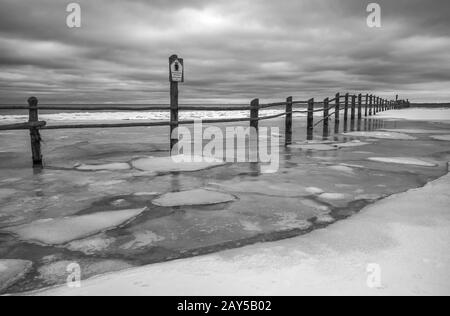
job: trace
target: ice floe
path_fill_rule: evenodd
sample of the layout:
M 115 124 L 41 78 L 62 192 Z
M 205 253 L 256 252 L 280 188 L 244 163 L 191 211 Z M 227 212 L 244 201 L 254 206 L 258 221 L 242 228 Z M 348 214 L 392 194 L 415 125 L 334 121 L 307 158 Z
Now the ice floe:
M 282 214 L 277 214 L 279 219 L 278 218 L 277 225 L 282 229 L 295 229 L 306 230 L 312 227 L 312 223 L 306 220 L 298 219 L 298 218 L 297 214 L 293 213 L 280 213 Z
M 354 174 L 354 169 L 348 166 L 342 165 L 336 165 L 334 166 L 329 166 L 328 168 L 333 170 L 350 174 Z
M 142 158 L 132 161 L 133 168 L 143 171 L 154 173 L 182 172 L 189 172 L 198 171 L 211 168 L 220 166 L 225 165 L 225 162 L 220 160 L 208 161 L 203 157 L 194 157 L 179 155 L 180 156 L 168 157 L 154 157 Z
M 384 112 L 377 114 L 378 117 L 383 118 L 387 118 L 407 120 L 416 121 L 437 121 L 450 122 L 450 109 L 446 108 L 412 108 L 396 111 L 392 111 Z
M 337 147 L 329 144 L 321 143 L 313 143 L 309 144 L 300 144 L 290 145 L 289 147 L 293 149 L 298 149 L 306 151 L 333 151 L 338 149 Z
M 336 193 L 324 193 L 320 195 L 319 194 L 319 198 L 323 199 L 324 200 L 343 200 L 347 198 L 347 196 L 346 194 Z
M 251 232 L 262 232 L 263 230 L 260 226 L 259 224 L 250 221 L 244 220 L 240 220 L 239 222 L 242 226 L 244 230 Z
M 20 226 L 5 228 L 5 231 L 12 233 L 18 236 L 21 240 L 51 245 L 58 245 L 65 244 L 71 241 L 84 238 L 109 230 L 113 229 L 126 223 L 134 219 L 147 209 L 134 209 L 118 211 L 103 212 L 80 216 L 41 220 Z
M 231 202 L 237 199 L 234 196 L 224 193 L 202 189 L 197 189 L 193 190 L 179 192 L 167 193 L 152 201 L 154 205 L 166 207 L 184 206 L 205 205 L 210 205 Z
M 325 191 L 321 189 L 316 187 L 307 187 L 305 190 L 305 191 L 314 195 L 319 194 L 325 193 L 323 192 Z
M 66 245 L 66 248 L 72 251 L 76 251 L 81 252 L 87 255 L 92 255 L 107 249 L 115 242 L 115 238 L 112 238 L 104 236 L 95 237 L 86 239 L 78 240 L 73 241 Z
M 133 267 L 133 266 L 121 260 L 78 260 L 77 263 L 79 263 L 81 268 L 82 276 L 83 279 L 89 278 L 95 275 L 103 274 L 109 272 L 117 271 L 127 269 Z M 38 270 L 38 278 L 49 285 L 52 285 L 60 283 L 65 283 L 67 279 L 68 275 L 67 269 L 75 262 L 69 261 L 62 260 L 64 261 L 57 261 L 41 267 Z
M 448 133 L 448 131 L 442 130 L 434 130 L 416 129 L 383 129 L 382 131 L 392 132 L 410 134 L 444 134 Z
M 412 165 L 428 167 L 434 167 L 439 166 L 435 163 L 429 162 L 415 158 L 405 157 L 370 157 L 369 160 L 371 161 L 396 164 Z
M 406 134 L 395 132 L 372 131 L 371 131 L 368 131 L 364 132 L 350 132 L 343 134 L 347 136 L 360 137 L 366 137 L 380 139 L 402 140 L 416 140 L 417 138 L 410 136 Z
M 345 143 L 338 143 L 334 144 L 335 147 L 342 148 L 350 148 L 364 146 L 372 144 L 368 142 L 363 142 L 356 140 L 357 141 L 353 141 Z
M 110 163 L 108 164 L 92 165 L 82 164 L 74 168 L 81 171 L 104 171 L 109 170 L 113 171 L 124 170 L 128 170 L 132 167 L 127 163 Z
M 30 270 L 32 266 L 32 262 L 24 260 L 16 260 L 0 259 L 0 293 L 2 292 L 24 277 Z
M 266 181 L 243 181 L 237 182 L 232 181 L 219 184 L 209 184 L 212 186 L 218 187 L 227 191 L 232 192 L 252 193 L 270 196 L 293 197 L 299 197 L 311 194 L 317 194 L 315 193 L 311 193 L 312 188 L 308 190 L 302 186 L 294 183 L 273 183 Z
M 328 215 L 321 215 L 317 217 L 316 222 L 316 223 L 321 225 L 334 223 L 335 221 L 335 220 L 332 216 Z
M 163 241 L 165 238 L 154 233 L 150 231 L 142 231 L 144 232 L 139 232 L 135 233 L 134 238 L 133 240 L 120 246 L 121 249 L 128 250 L 134 250 L 146 247 L 156 243 L 160 241 Z
M 138 193 L 134 193 L 133 195 L 138 197 L 143 196 L 152 196 L 161 194 L 158 192 L 136 192 Z
M 438 135 L 434 136 L 431 136 L 432 139 L 443 141 L 450 141 L 450 135 Z

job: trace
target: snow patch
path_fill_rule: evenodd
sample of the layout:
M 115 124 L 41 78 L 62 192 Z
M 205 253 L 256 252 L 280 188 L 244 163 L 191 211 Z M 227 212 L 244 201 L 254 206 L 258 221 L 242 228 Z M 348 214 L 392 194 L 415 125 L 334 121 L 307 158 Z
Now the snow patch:
M 419 159 L 406 157 L 372 157 L 367 159 L 377 162 L 381 162 L 388 163 L 397 164 L 412 165 L 428 167 L 434 167 L 439 166 L 435 163 L 427 162 Z
M 154 205 L 166 207 L 184 206 L 203 205 L 210 205 L 231 202 L 237 200 L 234 196 L 224 193 L 202 189 L 197 189 L 188 191 L 169 193 L 165 194 L 158 198 L 152 201 Z
M 58 245 L 65 244 L 71 241 L 84 238 L 106 231 L 113 229 L 130 221 L 146 210 L 147 209 L 134 209 L 118 211 L 104 212 L 81 216 L 68 217 L 35 221 L 31 223 L 15 227 L 6 228 L 5 231 L 12 233 L 18 236 L 21 240 L 51 245 Z

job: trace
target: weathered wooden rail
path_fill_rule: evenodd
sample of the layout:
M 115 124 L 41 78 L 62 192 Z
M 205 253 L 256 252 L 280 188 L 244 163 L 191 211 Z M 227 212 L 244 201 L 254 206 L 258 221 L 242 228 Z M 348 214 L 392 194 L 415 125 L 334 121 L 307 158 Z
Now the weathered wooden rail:
M 285 116 L 285 146 L 292 144 L 293 126 L 293 113 L 306 113 L 307 121 L 307 139 L 312 140 L 315 126 L 323 123 L 324 135 L 328 134 L 330 119 L 334 117 L 338 133 L 342 111 L 345 124 L 349 121 L 353 122 L 376 114 L 383 111 L 403 108 L 411 106 L 408 100 L 389 100 L 367 94 L 352 95 L 348 93 L 343 95 L 339 93 L 332 99 L 327 98 L 323 101 L 317 103 L 314 98 L 307 101 L 294 101 L 292 97 L 288 97 L 285 102 L 261 104 L 259 99 L 255 99 L 248 105 L 216 106 L 212 105 L 192 106 L 179 106 L 175 107 L 166 105 L 143 106 L 127 104 L 93 106 L 85 105 L 70 106 L 64 105 L 38 105 L 38 98 L 32 97 L 28 99 L 28 106 L 20 105 L 0 105 L 0 110 L 29 110 L 29 122 L 0 126 L 0 131 L 11 130 L 29 130 L 30 134 L 33 168 L 43 168 L 43 158 L 41 150 L 41 130 L 75 129 L 112 128 L 169 126 L 172 130 L 180 125 L 194 124 L 196 120 L 178 120 L 178 111 L 249 111 L 249 118 L 211 119 L 201 121 L 206 124 L 241 122 L 249 122 L 250 126 L 258 130 L 260 121 L 273 119 Z M 171 120 L 159 122 L 146 122 L 91 124 L 69 124 L 49 125 L 44 121 L 39 121 L 39 110 L 59 111 L 63 110 L 78 111 L 171 111 Z M 260 116 L 260 110 L 267 109 L 276 107 L 285 107 L 285 111 L 276 115 Z M 315 114 L 321 112 L 320 120 L 314 123 Z M 178 141 L 171 138 L 170 143 L 171 149 Z M 307 109 L 295 109 L 296 106 L 303 106 Z

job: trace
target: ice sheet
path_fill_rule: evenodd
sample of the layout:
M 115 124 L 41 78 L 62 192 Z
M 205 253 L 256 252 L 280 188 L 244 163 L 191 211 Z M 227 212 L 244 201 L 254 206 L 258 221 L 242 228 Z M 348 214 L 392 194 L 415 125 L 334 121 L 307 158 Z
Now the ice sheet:
M 31 268 L 33 263 L 31 261 L 23 260 L 16 260 L 0 259 L 0 293 L 1 293 L 16 282 L 25 276 Z
M 398 164 L 412 165 L 428 167 L 435 167 L 438 165 L 435 163 L 433 163 L 422 160 L 416 158 L 404 157 L 370 157 L 369 160 L 379 162 Z
M 15 234 L 22 240 L 41 243 L 51 245 L 58 245 L 67 243 L 71 241 L 84 238 L 96 234 L 100 232 L 109 230 L 119 226 L 135 218 L 146 210 L 144 209 L 133 209 L 129 210 L 104 212 L 88 215 L 42 220 L 15 227 L 6 228 L 5 231 Z
M 439 135 L 435 136 L 432 136 L 430 137 L 436 140 L 446 141 L 450 141 L 450 135 Z
M 225 165 L 225 162 L 217 160 L 212 162 L 208 162 L 202 157 L 196 157 L 184 156 L 180 156 L 170 157 L 153 157 L 143 158 L 132 161 L 132 166 L 136 169 L 153 173 L 183 172 L 190 172 L 202 170 L 220 166 Z M 188 161 L 186 162 L 178 162 L 180 161 Z M 198 159 L 201 162 L 197 162 Z
M 229 194 L 209 190 L 199 189 L 194 190 L 184 191 L 183 192 L 167 193 L 152 201 L 152 203 L 159 206 L 168 207 L 180 206 L 193 205 L 209 205 L 230 202 L 235 200 L 236 198 Z
M 416 138 L 402 133 L 394 132 L 372 131 L 367 131 L 363 132 L 353 132 L 345 133 L 344 135 L 348 136 L 359 137 L 374 138 L 381 139 L 402 140 L 416 140 Z

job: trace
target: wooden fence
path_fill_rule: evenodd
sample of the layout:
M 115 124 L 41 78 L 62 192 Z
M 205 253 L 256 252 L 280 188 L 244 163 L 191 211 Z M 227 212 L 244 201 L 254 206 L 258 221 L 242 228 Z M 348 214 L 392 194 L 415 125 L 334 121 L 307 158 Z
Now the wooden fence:
M 243 105 L 219 106 L 208 105 L 196 106 L 180 106 L 175 108 L 167 105 L 161 105 L 143 106 L 126 104 L 118 105 L 103 105 L 99 106 L 87 105 L 68 106 L 64 105 L 43 105 L 39 106 L 37 97 L 28 98 L 28 106 L 20 105 L 0 105 L 0 110 L 29 110 L 29 122 L 0 126 L 0 131 L 11 130 L 29 130 L 30 132 L 33 167 L 42 169 L 43 163 L 43 158 L 41 150 L 41 139 L 40 130 L 77 129 L 110 128 L 168 126 L 172 130 L 180 125 L 193 124 L 194 120 L 178 121 L 178 111 L 249 111 L 251 116 L 244 118 L 216 119 L 203 120 L 202 123 L 209 124 L 239 122 L 249 122 L 251 127 L 258 129 L 260 121 L 274 119 L 280 117 L 285 117 L 285 146 L 292 144 L 293 126 L 293 113 L 303 113 L 307 115 L 307 139 L 312 140 L 315 126 L 323 123 L 324 131 L 328 131 L 330 120 L 334 117 L 336 127 L 340 124 L 342 111 L 344 122 L 351 121 L 351 122 L 375 115 L 382 111 L 405 108 L 410 106 L 409 100 L 388 100 L 372 95 L 355 95 L 338 93 L 333 99 L 327 98 L 321 102 L 316 102 L 314 98 L 307 101 L 294 101 L 292 97 L 288 97 L 285 102 L 261 104 L 259 99 L 255 99 L 247 106 Z M 166 111 L 171 111 L 171 120 L 164 122 L 144 122 L 122 123 L 49 125 L 44 121 L 39 121 L 39 110 L 62 111 L 60 110 L 81 111 Z M 276 107 L 285 107 L 285 111 L 276 115 L 260 116 L 260 110 L 267 109 Z M 170 142 L 171 149 L 176 144 L 171 137 Z M 321 120 L 314 121 L 318 115 Z M 306 109 L 295 109 L 302 106 Z

